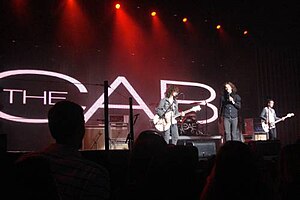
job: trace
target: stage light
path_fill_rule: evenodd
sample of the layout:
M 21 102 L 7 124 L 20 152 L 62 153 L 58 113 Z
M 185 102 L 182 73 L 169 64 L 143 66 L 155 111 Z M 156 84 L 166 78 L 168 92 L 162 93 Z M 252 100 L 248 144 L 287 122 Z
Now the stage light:
M 187 18 L 186 17 L 181 20 L 185 23 L 187 22 Z
M 248 33 L 248 31 L 246 29 L 243 33 L 243 35 L 247 35 Z
M 216 28 L 217 29 L 221 29 L 221 25 L 217 25 Z
M 117 3 L 115 6 L 116 9 L 120 9 L 121 5 Z
M 154 10 L 152 13 L 151 11 L 151 16 L 154 16 L 152 17 L 156 16 L 156 12 Z

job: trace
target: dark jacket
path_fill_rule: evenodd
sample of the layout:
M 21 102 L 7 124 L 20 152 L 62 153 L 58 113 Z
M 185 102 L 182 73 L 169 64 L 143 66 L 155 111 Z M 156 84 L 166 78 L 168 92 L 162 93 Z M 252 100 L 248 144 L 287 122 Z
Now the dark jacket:
M 237 118 L 238 116 L 238 112 L 241 107 L 241 98 L 238 94 L 234 93 L 231 93 L 230 95 L 234 100 L 235 104 L 234 104 L 227 99 L 229 98 L 225 95 L 222 95 L 220 100 L 220 104 L 219 115 L 220 116 L 227 118 Z

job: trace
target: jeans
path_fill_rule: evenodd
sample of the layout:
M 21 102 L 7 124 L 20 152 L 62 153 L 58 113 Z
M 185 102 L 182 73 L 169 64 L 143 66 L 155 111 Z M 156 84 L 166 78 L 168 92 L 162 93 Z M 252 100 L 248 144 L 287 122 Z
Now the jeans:
M 237 128 L 238 124 L 238 118 L 225 118 L 224 116 L 224 121 L 225 137 L 225 141 L 235 140 L 240 141 L 241 141 L 240 133 L 239 133 Z
M 162 134 L 163 137 L 167 144 L 169 144 L 170 137 L 171 135 L 171 143 L 175 145 L 176 145 L 179 137 L 178 128 L 177 124 L 172 124 L 170 128 L 163 133 Z

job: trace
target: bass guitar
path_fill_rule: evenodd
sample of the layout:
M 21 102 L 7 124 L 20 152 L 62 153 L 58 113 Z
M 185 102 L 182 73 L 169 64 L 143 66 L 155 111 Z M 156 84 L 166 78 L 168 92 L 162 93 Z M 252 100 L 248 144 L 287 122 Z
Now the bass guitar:
M 178 115 L 171 115 L 174 113 L 171 111 L 167 112 L 163 117 L 160 117 L 160 116 L 156 114 L 153 119 L 153 123 L 156 129 L 161 132 L 164 131 L 168 130 L 171 126 L 172 124 L 176 124 L 177 122 L 176 118 L 180 117 L 183 113 L 184 115 L 190 112 L 194 112 L 202 110 L 201 109 L 200 104 L 189 109 L 177 114 Z
M 281 118 L 270 124 L 271 123 L 267 123 L 264 121 L 263 120 L 261 124 L 262 126 L 262 127 L 265 132 L 269 132 L 269 129 L 275 126 L 275 124 L 286 119 L 287 118 L 294 116 L 294 113 L 288 113 L 287 115 Z

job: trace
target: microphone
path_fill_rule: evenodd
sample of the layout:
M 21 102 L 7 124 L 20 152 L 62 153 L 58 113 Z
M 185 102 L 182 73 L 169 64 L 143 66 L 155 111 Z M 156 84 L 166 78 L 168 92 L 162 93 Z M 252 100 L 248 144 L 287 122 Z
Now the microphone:
M 229 101 L 230 94 L 226 89 L 225 91 L 225 100 L 228 101 Z
M 174 97 L 176 98 L 180 96 L 180 95 L 184 95 L 185 94 L 181 92 L 179 93 Z

